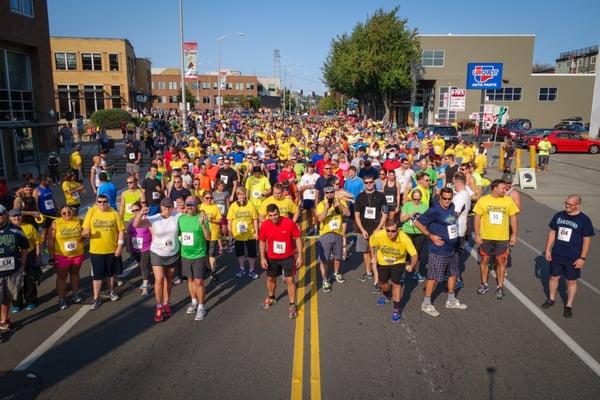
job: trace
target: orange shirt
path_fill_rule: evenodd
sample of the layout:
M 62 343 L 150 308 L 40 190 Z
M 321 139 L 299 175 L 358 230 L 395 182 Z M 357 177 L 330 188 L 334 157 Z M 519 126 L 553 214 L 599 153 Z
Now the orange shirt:
M 217 174 L 220 169 L 218 166 L 214 165 L 209 169 L 207 169 L 207 172 L 211 179 L 213 183 L 216 183 L 216 180 Z

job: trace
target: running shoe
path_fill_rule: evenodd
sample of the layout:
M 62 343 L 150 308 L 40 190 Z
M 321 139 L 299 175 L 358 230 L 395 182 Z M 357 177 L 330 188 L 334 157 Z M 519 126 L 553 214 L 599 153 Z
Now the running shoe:
M 236 273 L 236 277 L 240 278 L 244 276 L 245 274 L 245 270 L 244 268 L 240 268 L 238 272 Z
M 414 272 L 413 276 L 415 280 L 417 280 L 418 283 L 422 283 L 425 282 L 425 278 L 418 272 Z
M 34 310 L 37 306 L 36 304 L 28 304 L 26 307 L 26 311 L 30 311 Z
M 219 281 L 218 280 L 218 274 L 217 276 L 216 272 L 211 272 L 211 280 L 215 282 Z
M 380 289 L 378 284 L 374 284 L 372 288 L 372 293 L 375 294 L 380 294 Z
M 172 316 L 172 312 L 171 308 L 169 304 L 163 304 L 162 306 L 163 312 L 166 318 L 168 318 Z
M 73 303 L 79 304 L 80 303 L 84 300 L 83 299 L 79 292 L 75 292 L 74 294 L 73 292 L 72 299 Z
M 555 301 L 550 299 L 547 299 L 541 306 L 542 308 L 547 309 L 555 305 Z
M 149 295 L 149 289 L 147 288 L 143 288 L 141 291 L 141 296 L 144 297 Z
M 158 305 L 155 308 L 154 321 L 158 323 L 159 322 L 163 321 L 164 319 L 163 309 L 162 306 Z
M 496 299 L 499 300 L 503 299 L 504 297 L 504 292 L 502 287 L 498 287 L 496 290 Z
M 248 276 L 252 279 L 254 280 L 258 278 L 260 276 L 253 270 L 251 271 L 249 271 Z
M 59 298 L 58 302 L 58 306 L 60 310 L 64 310 L 68 308 L 68 306 L 64 298 Z
M 573 315 L 572 308 L 571 306 L 565 306 L 564 309 L 563 316 L 566 318 L 572 318 Z
M 373 273 L 364 272 L 359 279 L 360 281 L 364 282 L 373 278 Z
M 173 280 L 173 284 L 176 286 L 181 285 L 182 283 L 182 281 L 180 277 L 178 276 Z
M 457 290 L 462 288 L 464 287 L 464 283 L 462 279 L 463 278 L 458 277 L 456 283 L 455 289 Z
M 5 323 L 0 323 L 0 332 L 6 332 L 10 330 L 10 324 L 7 322 L 3 322 Z
M 477 291 L 478 294 L 482 295 L 486 294 L 489 290 L 489 287 L 487 283 L 485 283 L 480 285 Z
M 267 310 L 269 309 L 277 302 L 276 299 L 272 299 L 268 297 L 264 301 L 261 305 L 261 307 L 263 310 Z
M 10 313 L 13 314 L 15 314 L 21 311 L 21 308 L 17 306 L 12 306 L 10 309 Z
M 206 315 L 206 309 L 203 307 L 198 307 L 196 313 L 194 320 L 197 321 L 203 321 Z
M 297 306 L 294 304 L 290 304 L 288 311 L 289 313 L 289 317 L 290 319 L 294 319 L 296 318 L 298 314 L 297 310 Z
M 328 280 L 324 280 L 322 284 L 322 289 L 324 293 L 327 293 L 331 291 L 331 284 Z
M 384 296 L 380 296 L 376 304 L 379 306 L 383 306 L 391 301 L 388 297 Z
M 186 314 L 190 314 L 189 315 L 193 314 L 197 311 L 198 305 L 198 303 L 190 303 L 186 310 Z
M 393 323 L 398 323 L 400 320 L 400 314 L 398 310 L 394 310 L 393 314 L 392 312 L 391 321 Z
M 90 308 L 92 310 L 97 310 L 102 304 L 102 300 L 99 298 L 95 299 L 94 299 Z
M 114 302 L 119 300 L 119 295 L 113 291 L 111 291 L 110 294 L 110 299 L 113 303 Z
M 335 276 L 335 280 L 339 283 L 345 283 L 346 281 L 346 280 L 341 273 L 336 273 Z
M 450 301 L 451 300 L 445 302 L 445 308 L 452 309 L 465 310 L 467 307 L 467 305 L 463 303 L 461 303 L 458 299 L 454 299 L 456 300 Z
M 435 317 L 439 316 L 439 313 L 432 304 L 422 304 L 421 309 L 424 312 L 429 315 L 433 317 Z
M 117 287 L 119 287 L 123 286 L 125 282 L 124 281 L 124 280 L 118 278 L 117 277 L 116 282 Z

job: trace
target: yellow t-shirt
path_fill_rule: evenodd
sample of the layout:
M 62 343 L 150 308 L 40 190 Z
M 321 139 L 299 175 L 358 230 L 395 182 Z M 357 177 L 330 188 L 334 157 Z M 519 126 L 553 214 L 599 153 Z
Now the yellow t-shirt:
M 20 226 L 29 243 L 28 250 L 31 251 L 38 245 L 41 243 L 39 232 L 37 230 L 33 225 L 26 223 L 22 223 Z
M 334 233 L 342 235 L 344 234 L 342 223 L 343 223 L 343 216 L 341 208 L 329 207 L 327 213 L 326 217 L 320 224 L 319 234 L 322 236 L 328 233 Z M 328 205 L 326 200 L 322 200 L 317 206 L 316 211 L 318 215 L 324 212 Z M 346 206 L 346 204 L 343 200 L 339 201 Z
M 72 181 L 64 181 L 61 185 L 65 198 L 66 204 L 69 205 L 76 206 L 80 205 L 81 201 L 79 192 L 75 192 L 71 193 L 72 190 L 82 185 L 78 182 Z
M 55 241 L 54 250 L 55 254 L 66 256 L 78 256 L 84 254 L 84 243 L 80 236 L 82 228 L 81 222 L 78 218 L 74 218 L 68 221 L 67 221 L 62 218 L 58 218 L 54 221 L 55 231 Z
M 416 189 L 420 190 L 421 194 L 421 202 L 429 206 L 430 202 L 430 196 L 431 198 L 430 190 L 426 188 L 422 187 L 418 184 L 414 187 L 414 188 L 410 190 L 407 196 L 408 199 L 412 199 L 412 194 Z
M 517 214 L 520 210 L 510 196 L 494 197 L 490 194 L 480 197 L 473 209 L 474 213 L 481 216 L 480 229 L 480 238 L 487 240 L 505 241 L 509 239 L 509 217 Z
M 455 151 L 455 157 L 458 158 L 463 158 L 464 156 L 465 146 L 462 144 L 457 144 L 454 149 Z M 465 161 L 463 160 L 462 160 L 463 162 Z
M 485 154 L 478 154 L 475 158 L 474 162 L 475 166 L 474 172 L 478 173 L 483 174 L 485 169 L 487 165 L 487 158 Z
M 216 204 L 203 204 L 200 206 L 200 210 L 205 212 L 208 217 L 209 221 L 211 237 L 210 240 L 215 241 L 219 239 L 220 235 L 220 223 L 222 216 Z
M 473 161 L 475 155 L 475 151 L 476 151 L 474 147 L 465 147 L 464 151 L 463 152 L 463 163 L 469 162 Z
M 240 206 L 237 201 L 231 204 L 227 214 L 227 219 L 231 222 L 232 228 L 232 234 L 235 240 L 242 241 L 250 240 L 256 238 L 256 233 L 254 227 L 254 220 L 258 219 L 258 214 L 254 205 L 249 202 L 246 205 Z
M 94 205 L 86 214 L 83 223 L 83 228 L 90 229 L 90 243 L 89 252 L 95 254 L 110 254 L 115 252 L 117 248 L 118 233 L 124 230 L 124 224 L 122 219 L 118 212 L 111 208 L 106 211 L 101 211 Z
M 375 232 L 370 238 L 369 243 L 371 247 L 376 247 L 377 259 L 377 265 L 386 266 L 406 263 L 406 255 L 415 256 L 417 252 L 409 236 L 399 229 L 396 239 L 392 241 L 387 235 L 386 229 Z
M 269 180 L 264 175 L 257 179 L 256 177 L 252 175 L 246 181 L 245 188 L 248 189 L 250 202 L 258 209 L 260 206 L 263 199 L 263 193 L 269 191 L 271 187 Z
M 440 138 L 433 139 L 432 143 L 433 145 L 434 151 L 436 155 L 442 155 L 445 147 L 445 141 L 443 138 L 439 137 Z
M 172 170 L 175 169 L 182 169 L 182 166 L 184 163 L 185 162 L 179 159 L 180 160 L 171 160 L 170 162 L 170 166 Z
M 71 169 L 78 169 L 81 167 L 82 163 L 82 158 L 78 151 L 74 152 L 70 155 L 70 165 Z
M 259 215 L 263 217 L 267 217 L 267 206 L 270 204 L 275 204 L 278 206 L 279 210 L 281 216 L 288 216 L 290 217 L 297 212 L 298 208 L 297 206 L 290 198 L 286 197 L 280 200 L 276 200 L 274 196 L 270 196 L 262 202 L 259 208 Z

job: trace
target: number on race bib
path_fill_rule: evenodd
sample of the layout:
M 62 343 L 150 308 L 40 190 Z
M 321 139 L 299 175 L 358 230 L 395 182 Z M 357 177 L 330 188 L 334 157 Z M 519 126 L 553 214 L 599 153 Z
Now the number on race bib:
M 364 218 L 367 219 L 372 219 L 372 220 L 376 219 L 376 208 L 374 207 L 365 207 Z
M 193 244 L 193 232 L 182 232 L 182 244 L 186 246 L 192 246 Z
M 8 271 L 15 270 L 16 266 L 14 257 L 3 257 L 5 258 L 0 258 L 0 271 Z
M 137 250 L 141 250 L 142 249 L 144 244 L 144 240 L 143 237 L 134 237 L 132 240 L 132 247 Z
M 309 200 L 315 200 L 316 198 L 316 190 L 314 189 L 308 189 L 304 191 L 304 199 Z
M 501 212 L 493 211 L 489 213 L 489 223 L 494 225 L 498 225 L 502 223 L 503 217 L 503 213 Z
M 286 243 L 284 242 L 274 241 L 273 244 L 273 253 L 276 254 L 285 254 L 286 250 Z
M 67 252 L 71 252 L 75 250 L 76 250 L 77 244 L 77 242 L 75 241 L 65 241 L 64 244 L 64 251 Z
M 396 258 L 392 257 L 384 257 L 384 262 L 389 263 L 387 264 L 392 264 L 396 263 Z
M 49 199 L 44 201 L 44 205 L 47 211 L 48 210 L 53 210 L 54 208 L 54 203 L 52 199 Z
M 388 195 L 384 196 L 386 197 L 386 202 L 389 204 L 393 204 L 394 202 L 394 196 L 392 195 Z
M 227 184 L 228 182 L 229 177 L 226 175 L 221 175 L 220 179 L 222 180 L 224 184 Z
M 452 224 L 447 226 L 448 232 L 448 236 L 450 240 L 456 239 L 458 236 L 458 230 L 456 224 Z
M 329 221 L 329 228 L 332 230 L 336 230 L 340 228 L 340 223 L 339 219 L 331 219 L 333 220 Z
M 252 197 L 258 199 L 262 198 L 261 197 L 261 192 L 259 191 L 253 191 L 252 193 Z
M 223 215 L 225 215 L 225 205 L 223 204 L 217 204 L 217 208 L 218 208 L 220 213 Z
M 126 204 L 126 212 L 129 214 L 133 213 L 132 212 L 132 204 Z
M 238 222 L 237 225 L 237 229 L 238 233 L 242 234 L 248 232 L 248 227 L 246 223 L 247 222 Z
M 165 248 L 170 249 L 172 249 L 174 246 L 174 241 L 170 239 L 166 239 L 164 243 L 165 243 Z
M 561 241 L 570 242 L 571 237 L 572 233 L 572 228 L 564 227 L 559 227 L 558 232 L 557 239 Z
M 152 198 L 153 200 L 157 200 L 160 199 L 160 193 L 158 192 L 152 192 Z
M 135 160 L 136 156 L 135 157 L 135 153 L 129 153 L 129 159 L 131 160 Z
M 79 192 L 74 192 L 73 191 L 72 196 L 75 199 L 79 199 L 80 197 L 80 196 Z

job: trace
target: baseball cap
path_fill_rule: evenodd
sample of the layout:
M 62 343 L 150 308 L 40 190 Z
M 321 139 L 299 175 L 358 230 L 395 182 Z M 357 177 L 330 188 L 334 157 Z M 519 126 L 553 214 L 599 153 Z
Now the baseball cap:
M 188 206 L 188 205 L 192 206 L 196 206 L 198 205 L 198 201 L 196 197 L 194 196 L 188 196 L 185 201 L 185 205 Z
M 8 214 L 10 217 L 21 216 L 22 216 L 22 212 L 19 208 L 15 208 L 11 210 L 10 210 Z
M 168 197 L 166 197 L 161 200 L 160 205 L 166 207 L 173 207 L 173 201 Z
M 254 166 L 252 169 L 252 173 L 261 172 L 262 172 L 261 168 L 258 166 Z

